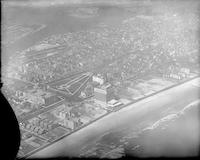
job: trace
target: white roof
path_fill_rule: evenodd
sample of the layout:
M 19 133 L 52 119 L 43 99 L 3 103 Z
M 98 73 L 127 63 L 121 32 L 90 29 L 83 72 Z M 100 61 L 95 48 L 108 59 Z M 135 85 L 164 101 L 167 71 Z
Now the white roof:
M 108 102 L 110 104 L 114 104 L 118 102 L 117 100 L 113 99 Z

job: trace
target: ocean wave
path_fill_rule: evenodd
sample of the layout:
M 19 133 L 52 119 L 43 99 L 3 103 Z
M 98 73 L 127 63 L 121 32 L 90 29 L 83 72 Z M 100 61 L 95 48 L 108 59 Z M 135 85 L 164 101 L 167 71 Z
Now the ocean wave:
M 169 115 L 168 115 L 159 120 L 154 123 L 152 123 L 154 124 L 150 126 L 143 129 L 143 131 L 149 130 L 153 130 L 161 126 L 164 127 L 164 124 L 166 126 L 165 122 L 166 123 L 172 121 L 173 121 L 179 117 L 178 114 L 171 114 Z
M 200 106 L 200 99 L 197 100 L 189 104 L 182 109 L 179 114 L 182 115 L 183 115 L 187 112 L 193 108 L 198 106 L 199 104 Z
M 200 100 L 196 100 L 198 101 L 195 101 L 191 103 L 186 106 L 180 111 L 176 113 L 172 114 L 170 114 L 157 121 L 154 123 L 153 124 L 153 125 L 147 127 L 142 130 L 143 131 L 149 130 L 153 130 L 159 127 L 163 127 L 163 128 L 167 126 L 167 123 L 175 120 L 181 116 L 185 115 L 186 113 L 187 112 L 192 109 L 192 108 L 197 106 L 200 105 Z

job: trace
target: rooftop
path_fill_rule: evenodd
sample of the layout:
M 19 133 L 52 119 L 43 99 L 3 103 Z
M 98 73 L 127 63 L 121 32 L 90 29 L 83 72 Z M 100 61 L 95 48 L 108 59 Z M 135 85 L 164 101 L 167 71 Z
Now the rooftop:
M 111 86 L 111 84 L 110 83 L 106 83 L 97 87 L 100 89 L 101 89 L 105 90 Z

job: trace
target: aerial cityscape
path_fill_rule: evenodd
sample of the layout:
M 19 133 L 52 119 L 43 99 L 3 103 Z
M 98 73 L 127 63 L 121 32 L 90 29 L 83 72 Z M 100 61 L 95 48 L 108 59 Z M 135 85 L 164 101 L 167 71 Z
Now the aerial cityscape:
M 67 156 L 84 157 L 117 158 L 122 157 L 126 154 L 139 157 L 160 156 L 197 156 L 199 148 L 199 139 L 197 139 L 199 131 L 198 124 L 199 115 L 196 115 L 200 105 L 199 90 L 200 84 L 199 71 L 199 26 L 200 22 L 198 6 L 198 1 L 155 1 L 151 0 L 133 1 L 125 0 L 121 2 L 114 0 L 107 2 L 102 1 L 92 2 L 88 0 L 84 2 L 80 1 L 76 3 L 61 1 L 43 0 L 35 2 L 31 0 L 25 3 L 14 1 L 2 2 L 2 58 L 2 69 L 1 73 L 3 86 L 1 90 L 15 112 L 20 127 L 21 139 L 18 158 Z M 178 135 L 181 128 L 190 142 L 185 141 L 182 150 L 173 140 L 170 136 Z M 150 145 L 154 146 L 155 150 L 151 149 Z M 181 126 L 185 122 L 185 127 Z

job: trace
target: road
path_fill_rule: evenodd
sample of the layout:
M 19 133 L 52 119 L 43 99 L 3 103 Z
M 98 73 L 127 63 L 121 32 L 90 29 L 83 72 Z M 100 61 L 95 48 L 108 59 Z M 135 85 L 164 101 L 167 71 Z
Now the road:
M 49 157 L 62 156 L 60 155 L 67 156 L 74 156 L 79 154 L 81 149 L 87 145 L 90 144 L 99 138 L 104 134 L 129 124 L 129 125 L 136 126 L 143 121 L 147 121 L 153 117 L 151 116 L 158 116 L 161 112 L 161 111 L 165 110 L 170 107 L 179 110 L 186 105 L 198 99 L 199 99 L 199 87 L 194 85 L 194 81 L 196 81 L 196 79 L 185 83 L 170 89 L 157 94 L 140 101 L 124 108 L 116 112 L 114 112 L 78 131 L 71 135 L 70 135 L 39 151 L 29 157 Z

